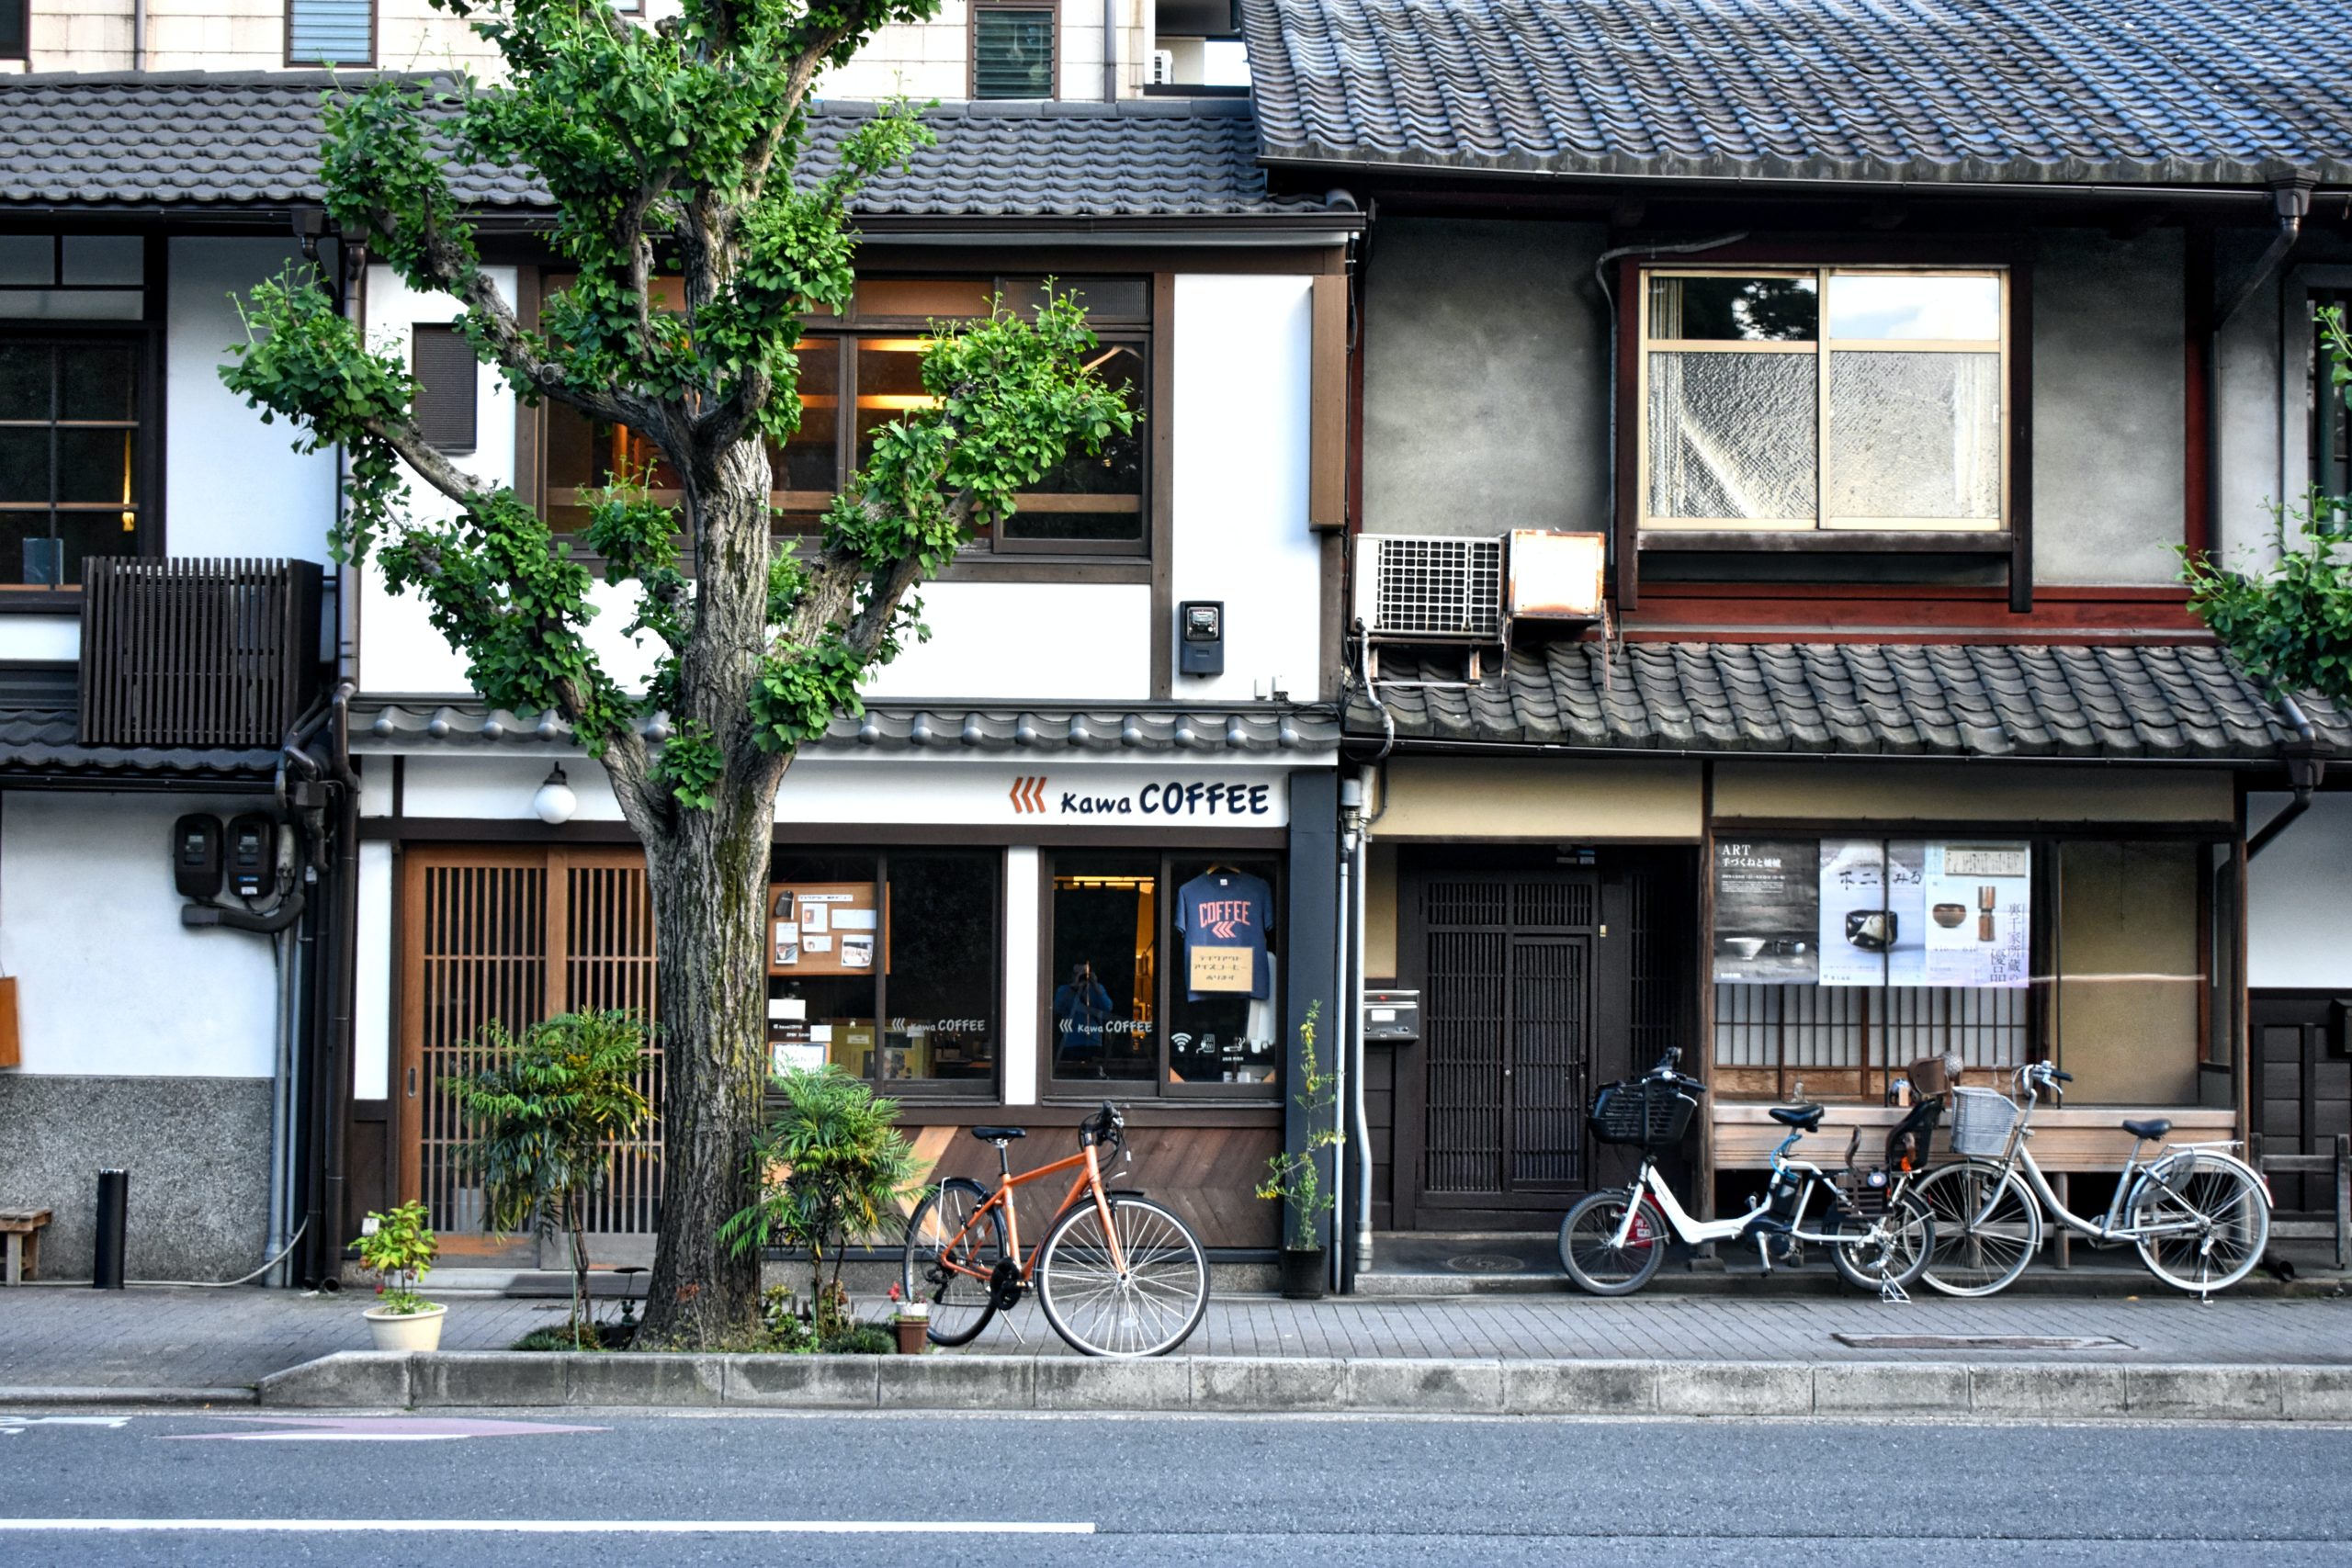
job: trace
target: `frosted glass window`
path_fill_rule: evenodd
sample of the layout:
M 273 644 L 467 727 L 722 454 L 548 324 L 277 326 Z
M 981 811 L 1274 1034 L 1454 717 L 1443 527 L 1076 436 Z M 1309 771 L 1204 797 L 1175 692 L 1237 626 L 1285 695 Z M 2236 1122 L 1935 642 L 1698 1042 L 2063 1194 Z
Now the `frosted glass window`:
M 1828 295 L 1831 339 L 1996 342 L 2000 336 L 2001 280 L 1995 276 L 1932 276 L 1879 274 L 1836 274 L 1829 278 Z
M 1998 518 L 2001 486 L 2001 363 L 1998 355 L 1833 350 L 1830 360 L 1827 510 L 1832 520 L 1993 520 Z
M 1817 367 L 1808 355 L 1659 352 L 1649 356 L 1650 508 L 1655 515 L 1675 518 L 1755 521 L 1811 521 L 1816 503 Z

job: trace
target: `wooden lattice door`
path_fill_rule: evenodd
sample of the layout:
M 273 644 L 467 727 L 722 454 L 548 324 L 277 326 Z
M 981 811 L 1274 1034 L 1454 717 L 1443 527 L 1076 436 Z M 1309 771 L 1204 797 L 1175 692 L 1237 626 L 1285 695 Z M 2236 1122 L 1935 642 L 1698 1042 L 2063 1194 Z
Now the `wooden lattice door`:
M 452 1086 L 478 1057 L 478 1034 L 491 1021 L 514 1031 L 557 1012 L 619 1008 L 652 1017 L 656 968 L 651 914 L 642 855 L 634 849 L 466 847 L 409 849 L 403 875 L 401 1113 L 401 1196 L 423 1199 L 447 1249 L 462 1254 L 494 1253 L 519 1263 L 533 1250 L 531 1238 L 485 1238 L 481 1196 L 459 1156 L 469 1133 Z M 638 1137 L 613 1146 L 606 1182 L 591 1209 L 591 1234 L 602 1237 L 651 1237 L 659 1222 L 661 1136 L 657 1118 Z M 656 1107 L 661 1100 L 661 1055 L 657 1043 L 640 1086 Z M 601 1262 L 617 1260 L 613 1246 L 591 1247 Z
M 1525 875 L 1433 875 L 1420 885 L 1419 926 L 1426 944 L 1423 976 L 1424 1135 L 1419 1203 L 1431 1209 L 1544 1206 L 1582 1187 L 1588 1176 L 1583 1123 L 1592 1046 L 1592 940 L 1598 922 L 1598 879 L 1585 874 L 1541 874 Z

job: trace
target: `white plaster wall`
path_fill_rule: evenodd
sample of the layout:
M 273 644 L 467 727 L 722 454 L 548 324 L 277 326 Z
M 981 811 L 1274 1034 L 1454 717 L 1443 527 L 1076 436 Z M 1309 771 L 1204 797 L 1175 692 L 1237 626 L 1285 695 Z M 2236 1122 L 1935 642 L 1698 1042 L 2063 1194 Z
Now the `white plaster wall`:
M 2305 479 L 2282 472 L 2280 431 L 2281 341 L 2281 286 L 2276 276 L 2257 288 L 2222 333 L 2220 395 L 2215 432 L 2220 443 L 2221 496 L 2213 531 L 2223 558 L 2233 565 L 2266 563 L 2276 558 L 2274 506 L 2290 494 L 2300 494 Z M 2270 236 L 2268 231 L 2222 231 L 2217 243 L 2217 273 L 2225 282 L 2245 276 Z
M 912 644 L 865 687 L 869 699 L 947 698 L 972 700 L 1141 700 L 1150 696 L 1150 590 L 1148 584 L 1064 584 L 964 582 L 930 584 L 921 590 L 923 619 L 933 634 L 928 642 Z
M 1180 276 L 1175 278 L 1174 433 L 1172 598 L 1223 600 L 1226 605 L 1225 673 L 1220 677 L 1172 676 L 1178 699 L 1247 701 L 1260 680 L 1283 676 L 1293 696 L 1312 696 L 1318 678 L 1319 546 L 1306 525 L 1309 437 L 1311 279 L 1302 276 Z
M 2352 885 L 2352 795 L 2321 794 L 2305 815 L 2284 829 L 2248 866 L 2248 986 L 2255 987 L 2328 987 L 2352 985 L 2352 942 L 2346 941 L 2346 893 Z M 2249 831 L 2256 831 L 2292 798 L 2282 794 L 2249 794 L 2246 806 Z
M 380 1100 L 388 1097 L 392 1043 L 392 988 L 393 957 L 397 937 L 393 918 L 394 862 L 391 844 L 376 840 L 359 845 L 357 918 L 356 931 L 355 1037 L 352 1092 L 354 1100 Z
M 79 659 L 79 616 L 11 615 L 0 619 L 0 660 L 73 662 Z
M 271 425 L 220 382 L 219 370 L 245 334 L 232 298 L 301 259 L 294 241 L 181 237 L 170 243 L 164 473 L 168 550 L 175 556 L 256 557 L 327 560 L 326 533 L 334 512 L 334 454 L 297 455 L 291 428 L 282 421 Z
M 228 816 L 267 804 L 235 797 L 10 793 L 0 798 L 0 969 L 18 978 L 23 1073 L 81 1076 L 269 1077 L 274 1066 L 277 991 L 268 937 L 222 930 L 189 931 L 180 927 L 170 859 L 171 824 L 184 811 L 201 810 Z
M 1035 847 L 1017 846 L 1007 849 L 1004 869 L 1005 915 L 1002 930 L 1003 1063 L 1001 1077 L 1006 1105 L 1026 1105 L 1037 1103 L 1037 1058 L 1041 1033 L 1036 977 L 1041 971 L 1041 943 L 1039 852 Z
M 403 806 L 407 817 L 534 820 L 531 801 L 554 765 L 560 762 L 578 800 L 573 821 L 619 821 L 622 816 L 601 765 L 582 756 L 539 755 L 522 757 L 504 756 L 409 757 L 404 770 Z

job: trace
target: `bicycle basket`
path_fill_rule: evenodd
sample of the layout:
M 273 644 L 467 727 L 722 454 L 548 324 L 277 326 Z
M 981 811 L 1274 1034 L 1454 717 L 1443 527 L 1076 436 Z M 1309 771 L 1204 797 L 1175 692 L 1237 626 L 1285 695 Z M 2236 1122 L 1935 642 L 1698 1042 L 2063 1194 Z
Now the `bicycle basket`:
M 1994 1157 L 2002 1155 L 2019 1112 L 2017 1105 L 2003 1095 L 1992 1090 L 1962 1088 L 1952 1090 L 1953 1108 L 1950 1141 L 1953 1152 L 1963 1156 Z
M 1604 1087 L 1596 1098 L 1589 1124 L 1597 1140 L 1614 1145 L 1666 1145 L 1679 1142 L 1686 1135 L 1697 1100 L 1671 1085 L 1652 1080 L 1631 1080 Z

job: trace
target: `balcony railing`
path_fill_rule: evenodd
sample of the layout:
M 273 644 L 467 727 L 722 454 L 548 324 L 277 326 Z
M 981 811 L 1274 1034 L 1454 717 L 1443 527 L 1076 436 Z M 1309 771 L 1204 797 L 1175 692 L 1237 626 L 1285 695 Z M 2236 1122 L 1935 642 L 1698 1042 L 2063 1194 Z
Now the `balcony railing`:
M 251 750 L 276 746 L 318 693 L 321 568 L 303 561 L 94 557 L 85 560 L 80 677 L 80 739 L 89 746 Z

